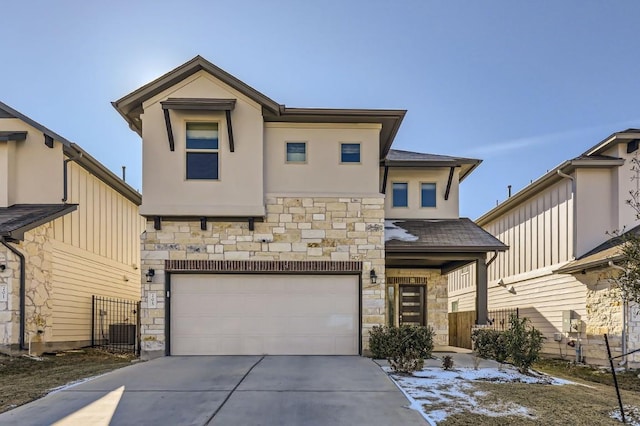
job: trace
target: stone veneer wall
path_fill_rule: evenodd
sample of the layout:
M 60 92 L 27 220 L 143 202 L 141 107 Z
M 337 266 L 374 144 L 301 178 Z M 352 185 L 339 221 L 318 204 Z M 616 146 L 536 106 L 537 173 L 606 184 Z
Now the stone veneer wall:
M 426 296 L 427 324 L 433 328 L 436 334 L 434 340 L 434 344 L 439 345 L 449 345 L 448 332 L 448 283 L 447 276 L 440 273 L 440 270 L 434 269 L 404 269 L 388 268 L 386 271 L 387 280 L 392 277 L 404 278 L 419 277 L 427 279 L 426 290 Z M 398 287 L 396 284 L 396 318 L 398 310 Z
M 585 327 L 586 339 L 584 353 L 587 363 L 608 364 L 607 351 L 603 335 L 607 334 L 612 351 L 612 355 L 616 356 L 622 354 L 623 303 L 618 293 L 612 289 L 608 282 L 610 271 L 606 270 L 586 273 L 578 278 L 587 285 L 586 302 L 586 308 L 587 316 L 583 323 Z M 637 306 L 632 306 L 629 310 L 630 316 L 628 323 L 628 345 L 627 352 L 634 349 L 640 349 L 640 317 Z M 630 365 L 636 368 L 640 367 L 640 354 L 637 353 L 629 356 Z
M 52 336 L 53 319 L 52 314 L 53 305 L 50 296 L 52 289 L 52 251 L 51 240 L 53 236 L 53 229 L 50 222 L 24 234 L 24 240 L 18 244 L 11 244 L 25 256 L 26 275 L 25 302 L 25 343 L 28 344 L 29 334 L 32 334 L 32 343 L 38 344 L 45 341 Z M 8 291 L 8 302 L 0 302 L 0 350 L 7 352 L 18 349 L 19 339 L 19 300 L 20 278 L 20 260 L 4 246 L 0 244 L 0 263 L 7 265 L 6 270 L 0 274 L 0 285 L 7 285 Z
M 385 323 L 385 298 L 384 207 L 384 198 L 300 197 L 269 196 L 266 200 L 267 214 L 263 222 L 255 222 L 255 230 L 249 231 L 248 221 L 228 222 L 209 221 L 206 230 L 201 230 L 199 221 L 162 221 L 161 230 L 155 230 L 152 220 L 148 221 L 146 230 L 142 237 L 142 273 L 152 268 L 157 272 L 152 283 L 143 282 L 141 318 L 142 352 L 144 357 L 162 356 L 165 350 L 165 291 L 164 276 L 165 260 L 239 260 L 272 261 L 361 261 L 363 266 L 362 283 L 362 330 L 363 348 L 368 348 L 368 331 L 373 325 Z M 377 284 L 371 284 L 368 272 L 374 267 L 378 278 Z M 156 294 L 157 308 L 149 308 L 148 303 L 150 293 Z

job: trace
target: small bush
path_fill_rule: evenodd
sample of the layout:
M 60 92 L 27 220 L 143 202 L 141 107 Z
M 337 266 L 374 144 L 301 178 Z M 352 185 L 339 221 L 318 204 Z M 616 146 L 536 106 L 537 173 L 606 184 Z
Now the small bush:
M 509 359 L 522 373 L 526 373 L 533 363 L 538 360 L 542 345 L 545 339 L 540 331 L 528 325 L 529 321 L 526 317 L 521 319 L 514 315 L 510 316 L 510 329 L 505 331 L 499 331 L 491 329 L 477 329 L 472 332 L 472 340 L 474 344 L 474 349 L 478 356 L 482 358 L 495 360 L 502 364 Z
M 478 356 L 485 359 L 495 359 L 496 353 L 496 345 L 499 339 L 500 332 L 496 330 L 485 328 L 487 329 L 475 329 L 472 333 L 472 338 L 474 349 Z
M 373 358 L 386 358 L 394 372 L 409 373 L 421 369 L 424 365 L 424 359 L 431 357 L 433 349 L 433 341 L 434 331 L 429 327 L 402 325 L 400 327 L 390 326 L 374 326 L 370 333 L 369 346 Z
M 444 370 L 450 370 L 453 368 L 454 364 L 453 358 L 449 355 L 444 355 L 442 361 L 442 365 Z
M 532 364 L 539 359 L 539 354 L 545 339 L 540 331 L 528 325 L 529 321 L 527 318 L 520 319 L 513 314 L 510 319 L 511 328 L 505 332 L 509 356 L 514 364 L 522 374 L 527 373 Z

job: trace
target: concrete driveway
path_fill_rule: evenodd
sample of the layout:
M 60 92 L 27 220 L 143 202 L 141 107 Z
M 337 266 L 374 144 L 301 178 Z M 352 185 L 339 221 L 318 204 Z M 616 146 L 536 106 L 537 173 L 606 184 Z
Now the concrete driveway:
M 418 412 L 406 408 L 408 401 L 380 368 L 370 359 L 354 356 L 235 356 L 203 357 L 167 357 L 129 366 L 81 384 L 56 392 L 36 401 L 0 415 L 0 424 L 49 425 L 60 421 L 60 425 L 269 425 L 414 425 L 427 424 Z

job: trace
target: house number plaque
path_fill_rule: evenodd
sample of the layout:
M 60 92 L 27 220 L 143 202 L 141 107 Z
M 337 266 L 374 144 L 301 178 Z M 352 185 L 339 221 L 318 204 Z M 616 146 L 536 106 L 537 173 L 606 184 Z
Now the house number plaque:
M 0 302 L 7 302 L 8 300 L 8 285 L 6 284 L 0 284 Z

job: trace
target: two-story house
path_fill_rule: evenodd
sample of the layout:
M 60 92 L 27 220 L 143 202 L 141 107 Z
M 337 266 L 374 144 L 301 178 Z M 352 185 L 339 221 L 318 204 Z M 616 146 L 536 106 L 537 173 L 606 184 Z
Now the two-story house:
M 458 184 L 479 161 L 389 150 L 406 112 L 400 110 L 292 108 L 282 106 L 199 56 L 113 103 L 116 109 L 143 140 L 143 200 L 140 213 L 148 219 L 142 239 L 142 266 L 147 278 L 143 285 L 142 324 L 142 356 L 206 354 L 359 354 L 368 341 L 368 330 L 375 324 L 406 322 L 430 324 L 438 317 L 437 329 L 446 335 L 446 282 L 439 272 L 443 266 L 485 258 L 487 251 L 504 249 L 504 245 L 466 219 L 458 219 Z M 388 257 L 391 246 L 396 248 L 396 256 Z M 398 221 L 384 223 L 389 214 Z M 393 201 L 384 194 L 393 191 Z
M 638 154 L 640 130 L 628 129 L 611 135 L 576 158 L 564 162 L 480 217 L 476 223 L 510 246 L 509 251 L 499 255 L 488 271 L 489 291 L 489 309 L 519 308 L 520 315 L 531 319 L 534 326 L 543 332 L 547 339 L 543 350 L 546 354 L 595 363 L 608 363 L 602 334 L 607 333 L 616 354 L 640 345 L 640 318 L 633 317 L 634 310 L 627 309 L 618 294 L 611 292 L 609 279 L 621 273 L 620 269 L 609 264 L 619 262 L 621 239 L 610 237 L 614 230 L 627 232 L 637 227 L 636 213 L 627 203 L 631 191 L 636 191 L 640 182 L 634 160 Z M 475 284 L 472 264 L 469 268 L 455 271 L 449 276 L 449 296 L 452 310 L 474 310 Z M 628 362 L 640 362 L 637 355 Z
M 91 345 L 92 327 L 92 296 L 140 300 L 140 235 L 143 223 L 138 213 L 141 195 L 77 145 L 0 101 L 0 351 L 9 352 L 31 348 L 33 353 Z M 114 313 L 105 310 L 101 318 L 105 326 L 114 318 Z M 133 324 L 137 312 L 129 312 Z

